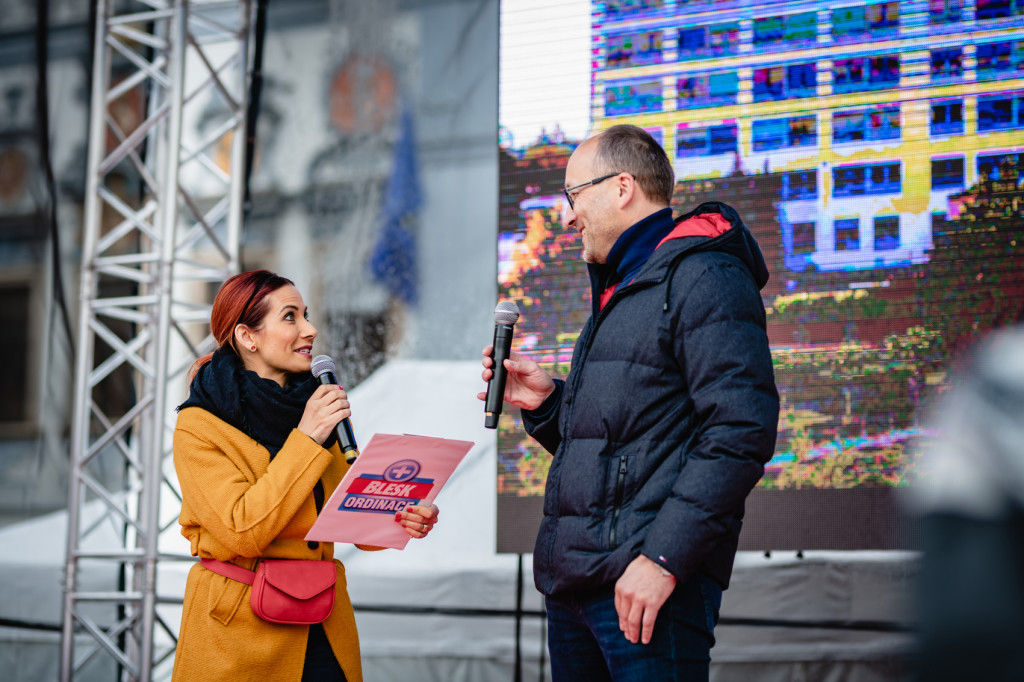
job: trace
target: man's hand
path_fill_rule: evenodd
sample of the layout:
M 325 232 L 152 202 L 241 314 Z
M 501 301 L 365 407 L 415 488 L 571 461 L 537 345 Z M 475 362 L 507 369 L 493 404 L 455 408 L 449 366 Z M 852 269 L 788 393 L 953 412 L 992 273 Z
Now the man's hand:
M 554 381 L 537 363 L 515 352 L 511 352 L 509 358 L 504 361 L 507 372 L 507 377 L 503 399 L 507 403 L 522 409 L 532 410 L 538 408 L 555 389 Z M 486 382 L 490 380 L 494 374 L 493 367 L 494 363 L 492 358 L 493 346 L 490 345 L 483 349 L 482 365 L 483 363 L 482 379 Z M 487 394 L 486 391 L 477 394 L 478 400 L 485 401 Z
M 659 565 L 644 555 L 638 555 L 628 566 L 615 585 L 615 607 L 618 614 L 620 629 L 631 643 L 637 643 L 638 637 L 645 645 L 650 642 L 658 612 L 676 586 L 676 578 L 670 574 L 666 574 Z

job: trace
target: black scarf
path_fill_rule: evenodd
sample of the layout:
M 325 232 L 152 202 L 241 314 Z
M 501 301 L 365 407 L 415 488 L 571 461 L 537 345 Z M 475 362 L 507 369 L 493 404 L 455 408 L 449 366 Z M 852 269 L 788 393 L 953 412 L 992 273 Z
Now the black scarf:
M 213 353 L 212 359 L 199 369 L 190 386 L 188 399 L 178 407 L 179 411 L 187 407 L 198 406 L 243 432 L 269 450 L 271 461 L 283 446 L 291 432 L 299 423 L 308 400 L 320 383 L 310 374 L 290 374 L 284 388 L 272 380 L 259 377 L 255 372 L 245 369 L 239 359 L 230 349 L 222 348 Z M 322 447 L 330 448 L 337 439 L 333 432 Z

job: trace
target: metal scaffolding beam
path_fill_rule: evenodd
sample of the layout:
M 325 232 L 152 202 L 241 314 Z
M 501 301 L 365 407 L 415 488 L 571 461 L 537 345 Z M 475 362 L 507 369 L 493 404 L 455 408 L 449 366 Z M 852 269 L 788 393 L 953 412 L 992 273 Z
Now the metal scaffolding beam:
M 181 496 L 170 463 L 175 391 L 184 388 L 186 370 L 194 358 L 212 347 L 208 325 L 211 300 L 218 284 L 238 270 L 245 169 L 246 115 L 253 60 L 251 46 L 255 8 L 252 0 L 146 0 L 130 2 L 98 0 L 89 141 L 68 502 L 68 526 L 60 680 L 66 681 L 93 669 L 117 669 L 119 679 L 148 681 L 171 665 L 176 631 L 158 611 L 157 576 L 160 562 L 192 559 L 160 552 L 159 534 L 176 522 L 178 508 L 161 510 L 161 497 Z

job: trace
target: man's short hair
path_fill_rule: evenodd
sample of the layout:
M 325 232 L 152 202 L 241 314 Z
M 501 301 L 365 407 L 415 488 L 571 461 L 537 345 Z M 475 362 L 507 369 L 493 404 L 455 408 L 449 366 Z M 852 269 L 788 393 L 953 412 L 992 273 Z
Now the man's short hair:
M 635 125 L 621 124 L 610 127 L 598 134 L 595 170 L 600 173 L 623 172 L 631 173 L 648 199 L 670 204 L 674 188 L 674 171 L 665 151 L 647 131 Z

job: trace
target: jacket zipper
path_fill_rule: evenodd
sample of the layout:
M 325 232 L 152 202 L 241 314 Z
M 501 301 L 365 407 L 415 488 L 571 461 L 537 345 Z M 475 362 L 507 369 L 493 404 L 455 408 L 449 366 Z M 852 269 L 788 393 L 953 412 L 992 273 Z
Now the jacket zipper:
M 613 509 L 609 541 L 610 549 L 614 549 L 616 545 L 616 531 L 617 521 L 620 511 L 624 486 L 625 478 L 627 471 L 627 457 L 624 455 L 620 455 L 617 481 Z
M 648 280 L 638 283 L 634 283 L 615 292 L 603 308 L 599 308 L 593 319 L 590 331 L 584 342 L 577 365 L 585 365 L 591 344 L 601 321 L 616 301 L 624 297 L 627 290 L 632 294 L 644 288 L 656 285 L 657 281 Z M 610 547 L 615 548 L 617 518 L 618 519 L 627 469 L 627 457 L 620 454 L 620 458 L 609 540 Z M 568 387 L 571 391 L 570 395 L 574 395 L 582 375 L 582 370 L 574 373 L 572 384 Z M 572 413 L 575 408 L 575 401 L 571 400 L 568 412 L 564 415 L 562 425 L 568 425 L 571 421 Z M 549 565 L 551 560 L 550 554 L 553 550 L 553 541 L 549 548 Z M 563 439 L 563 444 L 567 439 Z

